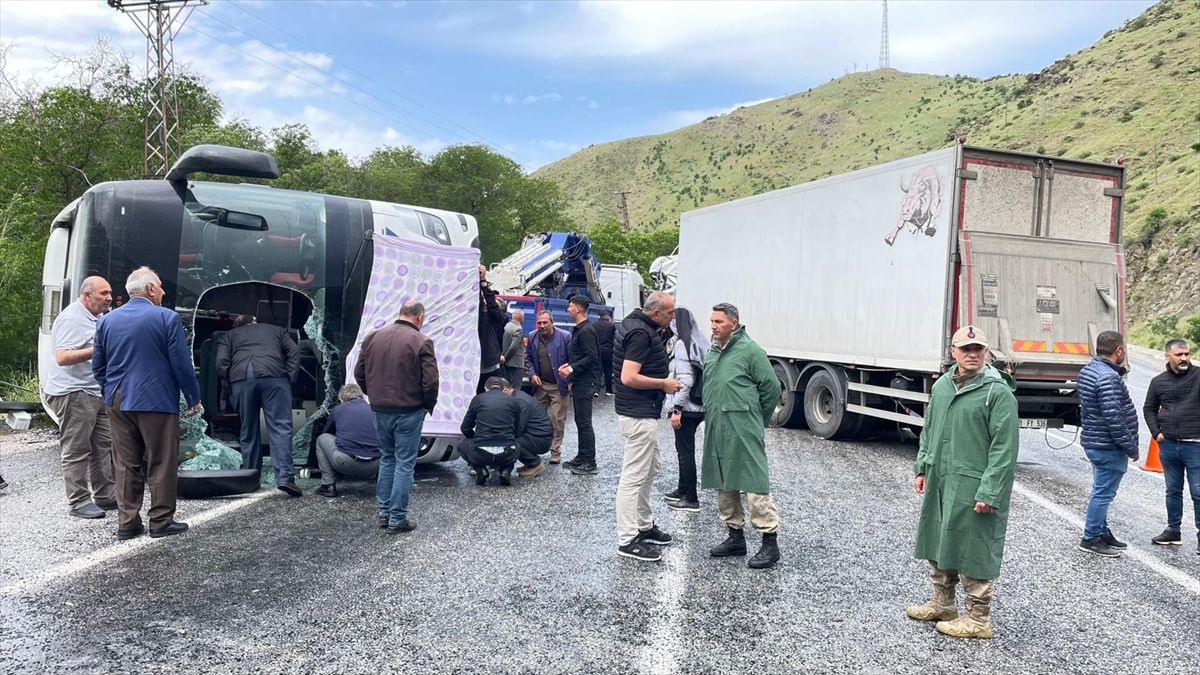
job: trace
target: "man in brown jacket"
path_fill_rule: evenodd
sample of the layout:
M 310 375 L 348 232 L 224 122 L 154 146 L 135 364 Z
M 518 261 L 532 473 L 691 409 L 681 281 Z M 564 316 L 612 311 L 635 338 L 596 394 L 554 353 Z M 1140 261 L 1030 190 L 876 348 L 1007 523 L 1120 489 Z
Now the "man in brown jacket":
M 425 307 L 419 301 L 411 300 L 402 305 L 397 321 L 373 332 L 364 339 L 353 375 L 369 401 L 374 414 L 381 455 L 377 484 L 378 522 L 390 535 L 411 531 L 416 528 L 407 517 L 414 468 L 426 414 L 433 412 L 438 398 L 439 378 L 433 342 L 419 331 L 425 319 Z

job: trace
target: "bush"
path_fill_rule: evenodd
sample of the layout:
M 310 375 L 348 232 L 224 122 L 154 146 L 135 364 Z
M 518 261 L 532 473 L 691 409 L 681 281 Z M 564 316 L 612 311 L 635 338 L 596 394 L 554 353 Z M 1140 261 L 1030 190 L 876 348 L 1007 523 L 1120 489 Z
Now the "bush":
M 1156 69 L 1162 66 L 1164 61 L 1164 52 L 1160 51 L 1149 59 L 1149 62 L 1152 67 Z

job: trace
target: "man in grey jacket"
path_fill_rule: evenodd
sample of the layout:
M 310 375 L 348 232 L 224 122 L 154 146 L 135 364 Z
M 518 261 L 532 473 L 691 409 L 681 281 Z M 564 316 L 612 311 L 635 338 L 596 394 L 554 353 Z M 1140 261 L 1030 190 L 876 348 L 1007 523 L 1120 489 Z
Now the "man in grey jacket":
M 520 389 L 525 375 L 525 350 L 523 324 L 524 317 L 523 310 L 515 309 L 511 314 L 511 319 L 505 326 L 502 340 L 501 357 L 502 368 L 505 374 L 505 378 L 515 389 Z

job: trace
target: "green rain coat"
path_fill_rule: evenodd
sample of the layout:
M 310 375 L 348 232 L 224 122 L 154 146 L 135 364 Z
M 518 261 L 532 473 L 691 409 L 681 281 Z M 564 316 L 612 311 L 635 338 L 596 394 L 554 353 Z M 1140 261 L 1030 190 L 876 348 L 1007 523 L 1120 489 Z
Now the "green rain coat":
M 724 349 L 713 346 L 705 357 L 703 384 L 703 404 L 705 412 L 704 450 L 701 477 L 701 488 L 766 494 L 770 492 L 764 430 L 769 423 L 780 394 L 778 381 L 765 351 L 746 335 L 744 326 L 740 326 L 732 335 Z
M 939 378 L 933 387 L 915 466 L 916 475 L 925 474 L 925 490 L 915 551 L 916 558 L 932 561 L 941 569 L 955 569 L 968 577 L 989 580 L 998 578 L 1002 561 L 1010 499 L 1019 444 L 1017 404 L 1011 377 L 987 365 L 978 377 L 957 391 L 950 372 Z M 977 501 L 996 508 L 995 513 L 979 514 L 973 510 Z

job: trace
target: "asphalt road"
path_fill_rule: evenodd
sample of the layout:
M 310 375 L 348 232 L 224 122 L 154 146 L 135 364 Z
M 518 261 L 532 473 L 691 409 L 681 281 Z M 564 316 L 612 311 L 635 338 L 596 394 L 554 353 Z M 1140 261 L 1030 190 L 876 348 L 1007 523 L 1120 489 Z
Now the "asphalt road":
M 663 468 L 656 487 L 655 518 L 677 541 L 658 564 L 616 558 L 613 504 L 620 462 L 620 440 L 609 398 L 596 411 L 601 472 L 581 478 L 557 468 L 508 488 L 476 488 L 461 463 L 419 469 L 412 510 L 418 531 L 390 537 L 373 526 L 373 486 L 344 484 L 346 495 L 333 501 L 309 494 L 299 501 L 269 490 L 241 499 L 182 502 L 179 515 L 194 527 L 182 537 L 115 542 L 115 520 L 81 521 L 66 515 L 54 438 L 45 431 L 0 436 L 0 471 L 12 485 L 0 494 L 0 672 L 618 672 L 1131 673 L 1200 671 L 1200 556 L 1196 553 L 1190 506 L 1185 504 L 1186 546 L 1163 548 L 1148 543 L 1164 526 L 1162 477 L 1131 469 L 1111 510 L 1110 524 L 1132 547 L 1121 559 L 1100 559 L 1076 551 L 1091 471 L 1071 432 L 1024 432 L 1006 554 L 992 615 L 997 635 L 992 641 L 956 641 L 904 617 L 903 605 L 922 601 L 928 592 L 924 564 L 911 556 L 920 504 L 910 485 L 915 446 L 892 442 L 825 442 L 803 431 L 769 430 L 774 492 L 783 518 L 781 565 L 770 571 L 748 570 L 743 559 L 711 560 L 706 550 L 724 537 L 711 494 L 702 494 L 702 512 L 685 516 L 665 509 L 660 495 L 674 487 L 675 464 L 669 428 L 662 423 Z M 1158 364 L 1137 363 L 1130 382 L 1138 404 Z

